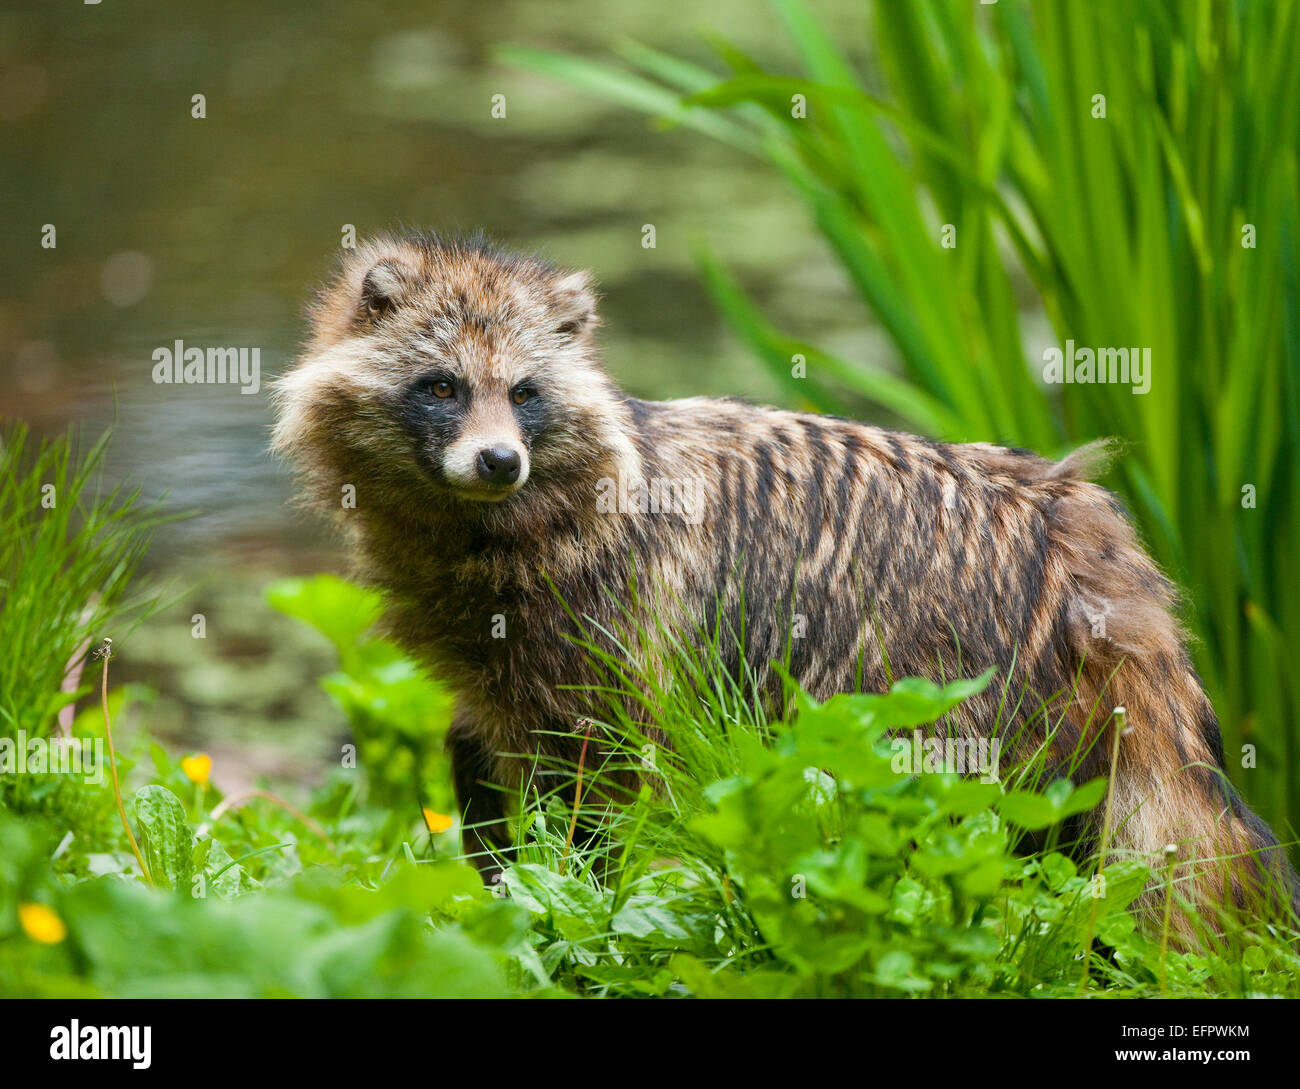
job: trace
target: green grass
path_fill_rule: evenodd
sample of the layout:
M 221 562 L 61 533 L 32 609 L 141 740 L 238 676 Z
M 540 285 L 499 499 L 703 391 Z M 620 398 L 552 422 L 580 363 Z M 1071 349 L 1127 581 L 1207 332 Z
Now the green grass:
M 156 594 L 133 588 L 131 578 L 160 519 L 157 509 L 142 504 L 137 490 L 102 487 L 101 473 L 108 435 L 80 450 L 75 434 L 35 443 L 22 425 L 14 425 L 0 435 L 0 736 L 49 737 L 61 708 L 87 693 L 89 686 L 75 682 L 92 642 L 115 634 L 119 639 L 156 603 Z M 0 804 L 19 809 L 44 807 L 65 786 L 55 777 L 0 777 Z M 69 692 L 61 690 L 67 676 Z
M 104 806 L 99 844 L 70 835 L 69 816 L 57 810 L 20 816 L 0 807 L 0 994 L 154 996 L 915 996 L 1300 996 L 1300 964 L 1293 931 L 1228 913 L 1198 953 L 1178 950 L 1160 924 L 1160 905 L 1184 911 L 1176 888 L 1132 859 L 1069 855 L 1064 821 L 1101 801 L 1105 782 L 1039 781 L 1028 763 L 990 784 L 946 773 L 900 774 L 888 738 L 937 721 L 992 677 L 947 683 L 901 679 L 886 695 L 843 695 L 819 705 L 801 696 L 793 723 L 777 716 L 722 667 L 715 635 L 674 647 L 656 670 L 633 666 L 632 644 L 666 635 L 631 628 L 621 650 L 591 651 L 608 669 L 580 792 L 533 773 L 520 791 L 514 825 L 519 854 L 505 872 L 506 897 L 489 894 L 459 852 L 459 828 L 429 833 L 420 810 L 450 803 L 449 767 L 436 744 L 450 712 L 443 692 L 372 631 L 374 595 L 330 576 L 273 586 L 270 599 L 328 636 L 339 651 L 339 671 L 321 680 L 352 725 L 359 759 L 335 770 L 299 811 L 263 796 L 229 800 L 150 739 L 133 714 L 121 748 L 128 808 L 155 885 L 147 888 L 110 806 Z M 642 793 L 616 810 L 603 801 L 608 774 L 629 762 L 646 775 Z M 18 920 L 38 904 L 65 928 L 59 940 L 40 942 Z M 1157 889 L 1157 917 L 1140 928 L 1131 907 L 1148 884 Z M 574 817 L 606 819 L 611 835 L 574 843 Z M 75 723 L 77 737 L 103 728 L 93 705 Z M 672 747 L 647 746 L 646 728 L 662 730 Z M 392 766 L 405 767 L 405 793 L 389 779 Z M 373 714 L 382 707 L 395 710 L 385 730 Z M 75 786 L 105 801 L 111 787 Z M 412 749 L 412 723 L 419 719 L 424 736 Z
M 1300 676 L 1288 662 L 1300 639 L 1300 585 L 1291 572 L 1291 544 L 1300 538 L 1300 159 L 1300 13 L 1290 0 L 1249 3 L 1005 1 L 987 7 L 961 0 L 864 5 L 860 52 L 871 43 L 880 68 L 872 83 L 800 0 L 771 0 L 800 64 L 774 74 L 725 41 L 707 35 L 720 64 L 712 70 L 629 43 L 614 62 L 509 45 L 504 60 L 721 142 L 784 178 L 861 301 L 863 322 L 877 322 L 895 349 L 893 360 L 844 359 L 775 326 L 748 296 L 709 242 L 698 244 L 699 270 L 729 323 L 797 404 L 850 415 L 869 405 L 917 431 L 952 440 L 1001 442 L 1055 454 L 1097 437 L 1119 436 L 1127 448 L 1110 483 L 1125 495 L 1156 557 L 1186 589 L 1197 665 L 1222 720 L 1231 771 L 1256 806 L 1279 827 L 1300 825 Z M 1041 356 L 1028 350 L 1022 321 L 1026 310 L 1045 313 L 1058 345 L 1150 348 L 1153 386 L 1145 396 L 1118 385 L 1043 385 Z M 1246 743 L 1258 750 L 1250 771 L 1239 758 Z M 804 96 L 807 116 L 793 116 L 794 95 Z M 944 225 L 955 228 L 955 248 L 942 245 Z M 1105 95 L 1105 117 L 1094 117 L 1097 94 Z

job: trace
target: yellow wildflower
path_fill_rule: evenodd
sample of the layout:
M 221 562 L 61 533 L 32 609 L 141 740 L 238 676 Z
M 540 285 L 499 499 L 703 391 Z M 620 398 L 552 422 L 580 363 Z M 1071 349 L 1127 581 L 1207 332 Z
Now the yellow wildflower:
M 422 811 L 426 826 L 431 833 L 439 833 L 444 832 L 451 828 L 453 824 L 452 818 L 425 807 Z
M 20 923 L 23 929 L 32 940 L 46 944 L 56 944 L 64 940 L 67 934 L 66 926 L 55 912 L 43 904 L 29 902 L 20 904 L 18 910 Z
M 212 761 L 210 756 L 203 752 L 194 756 L 186 757 L 181 760 L 181 768 L 185 775 L 193 782 L 201 785 L 207 783 L 211 774 Z

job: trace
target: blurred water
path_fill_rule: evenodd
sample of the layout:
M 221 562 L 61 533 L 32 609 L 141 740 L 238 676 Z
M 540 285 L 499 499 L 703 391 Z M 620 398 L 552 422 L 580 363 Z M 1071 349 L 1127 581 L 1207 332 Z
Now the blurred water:
M 653 130 L 646 118 L 499 64 L 491 52 L 502 41 L 561 48 L 601 58 L 623 36 L 707 60 L 695 29 L 708 24 L 778 66 L 784 57 L 781 34 L 764 6 L 726 0 L 701 16 L 695 5 L 654 5 L 652 11 L 594 3 L 343 3 L 275 5 L 238 0 L 80 4 L 27 1 L 0 14 L 0 244 L 0 385 L 4 414 L 51 429 L 78 420 L 91 432 L 116 421 L 112 471 L 199 515 L 165 532 L 154 559 L 232 539 L 299 540 L 304 528 L 286 504 L 289 482 L 267 454 L 268 400 L 227 386 L 158 386 L 151 381 L 152 351 L 163 345 L 258 347 L 266 380 L 289 364 L 302 334 L 301 305 L 338 250 L 343 224 L 365 232 L 404 223 L 448 230 L 483 228 L 511 244 L 594 269 L 603 291 L 607 360 L 616 377 L 640 396 L 734 393 L 768 399 L 776 394 L 723 329 L 699 285 L 687 251 L 692 238 L 705 237 L 797 331 L 823 338 L 866 325 L 780 183 L 700 136 Z M 867 37 L 858 4 L 820 4 L 850 42 Z M 491 95 L 506 94 L 507 118 L 490 117 Z M 657 226 L 657 249 L 639 245 L 643 223 Z M 41 248 L 45 224 L 56 229 L 56 248 Z M 191 116 L 195 94 L 205 95 L 206 118 Z

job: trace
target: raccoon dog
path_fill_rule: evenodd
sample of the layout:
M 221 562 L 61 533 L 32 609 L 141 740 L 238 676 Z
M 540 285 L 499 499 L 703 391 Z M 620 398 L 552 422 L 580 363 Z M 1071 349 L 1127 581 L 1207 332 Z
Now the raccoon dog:
M 1172 587 L 1146 554 L 1114 497 L 1089 479 L 1088 450 L 1055 464 L 1031 453 L 983 444 L 947 445 L 846 420 L 701 398 L 651 403 L 625 396 L 602 370 L 594 337 L 596 302 L 587 277 L 480 243 L 397 234 L 349 252 L 312 307 L 310 340 L 296 366 L 278 383 L 275 446 L 297 464 L 308 499 L 334 514 L 349 538 L 361 573 L 387 593 L 394 636 L 459 698 L 448 739 L 467 843 L 488 880 L 498 873 L 510 842 L 503 799 L 531 766 L 519 754 L 577 767 L 598 677 L 587 651 L 573 642 L 575 616 L 595 631 L 621 629 L 637 609 L 650 630 L 723 631 L 728 667 L 754 677 L 756 690 L 780 698 L 779 660 L 811 696 L 888 688 L 888 676 L 972 675 L 995 666 L 1002 682 L 957 708 L 948 727 L 974 738 L 994 730 L 1005 691 L 1017 694 L 998 729 L 1025 751 L 1040 747 L 1075 779 L 1114 774 L 1114 850 L 1156 861 L 1173 844 L 1181 886 L 1198 905 L 1295 900 L 1295 874 L 1273 835 L 1227 783 L 1219 724 L 1188 659 Z M 1121 704 L 1131 727 L 1111 768 L 1110 711 Z M 1078 830 L 1081 844 L 1096 840 L 1094 815 Z M 639 589 L 635 606 L 626 591 L 632 571 Z M 789 639 L 793 617 L 801 619 L 803 638 Z

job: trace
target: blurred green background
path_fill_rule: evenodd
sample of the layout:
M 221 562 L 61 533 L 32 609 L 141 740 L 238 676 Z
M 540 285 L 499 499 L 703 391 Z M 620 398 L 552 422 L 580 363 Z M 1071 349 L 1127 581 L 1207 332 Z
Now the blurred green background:
M 36 4 L 0 13 L 0 131 L 4 131 L 0 359 L 6 413 L 44 427 L 117 425 L 109 470 L 196 514 L 162 532 L 150 563 L 189 590 L 121 645 L 122 674 L 159 692 L 155 731 L 213 751 L 220 775 L 307 777 L 341 721 L 309 684 L 329 656 L 265 607 L 259 590 L 272 576 L 339 566 L 341 558 L 319 526 L 292 511 L 287 476 L 267 455 L 268 400 L 225 388 L 152 385 L 150 352 L 171 342 L 261 348 L 265 379 L 287 366 L 302 335 L 301 303 L 330 266 L 345 224 L 364 234 L 403 223 L 446 231 L 483 229 L 510 245 L 593 270 L 602 289 L 608 367 L 637 396 L 728 394 L 847 413 L 948 438 L 1030 445 L 1051 456 L 1092 438 L 1117 435 L 1130 446 L 1109 484 L 1124 494 L 1157 558 L 1187 589 L 1198 664 L 1223 720 L 1231 773 L 1279 830 L 1297 817 L 1300 680 L 1289 659 L 1300 634 L 1300 582 L 1290 572 L 1300 528 L 1300 253 L 1296 218 L 1300 19 L 1289 0 L 1234 3 L 927 0 L 910 4 L 780 0 L 689 5 L 334 3 Z M 1151 395 L 1110 387 L 1042 388 L 1041 352 L 1070 338 L 1083 345 L 1151 346 L 1156 363 Z M 792 354 L 807 354 L 810 381 L 790 381 Z M 189 638 L 193 613 L 207 616 L 208 638 Z M 936 242 L 944 222 L 956 227 L 957 249 Z M 57 249 L 39 247 L 45 223 L 58 227 Z M 191 95 L 206 95 L 206 118 L 191 118 Z M 807 117 L 791 116 L 792 92 L 808 99 Z M 1255 767 L 1240 767 L 1245 744 L 1260 750 Z M 642 225 L 655 225 L 656 248 L 642 247 Z
M 271 374 L 288 363 L 303 332 L 300 308 L 337 253 L 344 223 L 360 234 L 404 224 L 450 231 L 484 229 L 509 244 L 594 270 L 603 290 L 609 366 L 631 391 L 646 396 L 736 392 L 770 398 L 776 391 L 724 330 L 689 261 L 688 239 L 704 231 L 766 292 L 809 326 L 863 324 L 779 181 L 687 133 L 654 134 L 648 120 L 493 60 L 492 48 L 504 39 L 592 52 L 625 35 L 703 56 L 698 9 L 682 3 L 651 12 L 597 5 L 451 3 L 170 4 L 147 2 L 128 5 L 25 4 L 0 16 L 5 207 L 0 353 L 8 413 L 37 421 L 119 422 L 114 457 L 153 487 L 168 487 L 177 508 L 200 507 L 201 517 L 174 531 L 178 540 L 278 536 L 286 525 L 287 481 L 265 454 L 266 400 L 225 389 L 153 387 L 149 352 L 179 337 L 193 344 L 258 346 Z M 790 59 L 771 16 L 748 3 L 720 3 L 707 22 L 779 61 Z M 857 4 L 838 3 L 845 31 L 861 22 Z M 649 221 L 658 227 L 657 249 L 642 249 L 639 229 Z M 58 227 L 57 250 L 38 248 L 44 223 Z M 191 119 L 190 97 L 207 95 L 207 118 Z M 508 117 L 490 117 L 492 94 L 507 95 Z

